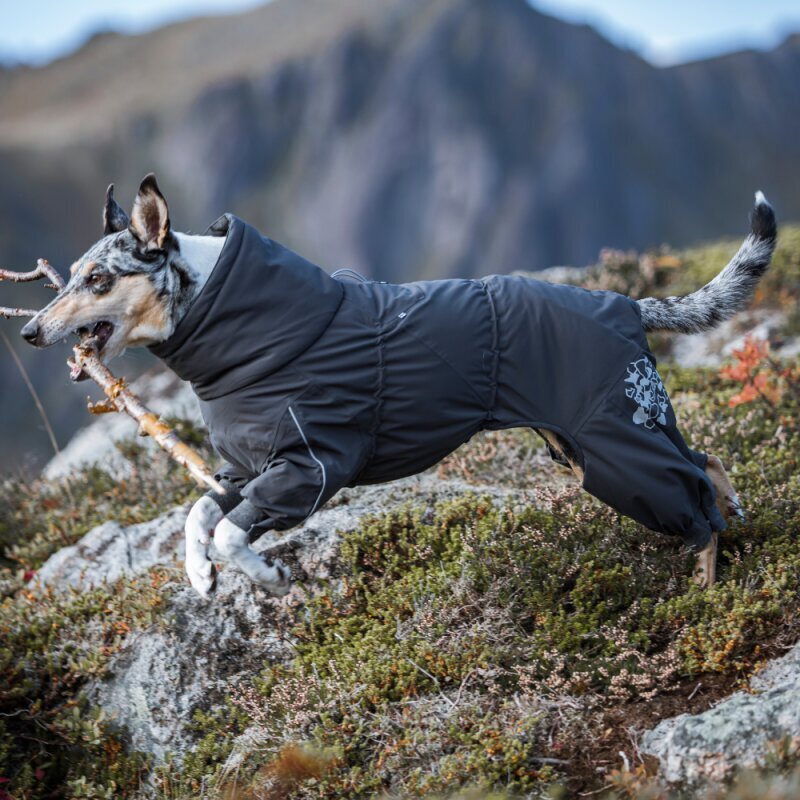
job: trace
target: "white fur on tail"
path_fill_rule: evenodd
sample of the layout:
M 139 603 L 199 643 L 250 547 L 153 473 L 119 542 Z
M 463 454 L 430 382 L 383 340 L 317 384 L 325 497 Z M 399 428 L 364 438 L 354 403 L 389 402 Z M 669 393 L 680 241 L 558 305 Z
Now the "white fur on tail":
M 758 283 L 768 267 L 774 250 L 777 232 L 774 211 L 762 192 L 758 191 L 755 196 L 755 206 L 751 216 L 751 231 L 727 266 L 710 282 L 697 291 L 683 297 L 647 298 L 638 301 L 645 331 L 668 330 L 692 334 L 711 329 L 745 307 L 749 302 Z

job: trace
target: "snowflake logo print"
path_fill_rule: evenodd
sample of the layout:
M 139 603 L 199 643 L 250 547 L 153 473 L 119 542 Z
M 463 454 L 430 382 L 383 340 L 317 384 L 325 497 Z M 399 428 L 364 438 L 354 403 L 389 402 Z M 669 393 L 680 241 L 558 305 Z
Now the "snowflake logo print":
M 634 423 L 650 429 L 654 429 L 656 422 L 664 426 L 667 422 L 666 413 L 669 407 L 669 399 L 665 388 L 657 371 L 648 358 L 643 356 L 629 365 L 625 383 L 630 385 L 625 387 L 625 393 L 627 397 L 633 399 L 637 406 L 632 418 Z

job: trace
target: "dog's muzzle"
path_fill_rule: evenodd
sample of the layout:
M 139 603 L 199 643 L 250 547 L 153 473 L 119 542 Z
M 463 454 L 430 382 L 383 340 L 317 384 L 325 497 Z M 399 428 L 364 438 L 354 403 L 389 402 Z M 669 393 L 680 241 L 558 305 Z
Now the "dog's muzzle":
M 28 322 L 21 330 L 21 335 L 29 344 L 36 346 L 39 339 L 40 331 L 39 323 L 34 319 Z

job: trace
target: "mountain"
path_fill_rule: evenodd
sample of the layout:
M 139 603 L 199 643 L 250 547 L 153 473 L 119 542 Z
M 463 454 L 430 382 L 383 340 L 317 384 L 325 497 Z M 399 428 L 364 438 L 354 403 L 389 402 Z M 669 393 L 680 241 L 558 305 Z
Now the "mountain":
M 793 37 L 771 52 L 745 52 L 667 69 L 656 68 L 629 51 L 618 49 L 588 26 L 576 26 L 539 13 L 523 0 L 381 0 L 277 0 L 245 14 L 177 23 L 142 36 L 101 33 L 72 55 L 41 68 L 13 68 L 0 73 L 0 263 L 21 268 L 43 255 L 63 268 L 100 234 L 99 215 L 104 188 L 114 180 L 120 198 L 130 201 L 141 176 L 156 170 L 178 228 L 200 230 L 226 209 L 237 213 L 271 235 L 330 268 L 348 266 L 385 281 L 538 269 L 557 263 L 585 264 L 603 247 L 640 248 L 668 241 L 676 245 L 743 231 L 753 189 L 764 188 L 783 218 L 800 218 L 800 138 L 800 37 Z M 0 439 L 16 453 L 29 408 L 9 358 L 1 356 Z M 23 352 L 35 381 L 56 406 L 59 426 L 70 427 L 82 391 L 49 379 L 64 355 Z

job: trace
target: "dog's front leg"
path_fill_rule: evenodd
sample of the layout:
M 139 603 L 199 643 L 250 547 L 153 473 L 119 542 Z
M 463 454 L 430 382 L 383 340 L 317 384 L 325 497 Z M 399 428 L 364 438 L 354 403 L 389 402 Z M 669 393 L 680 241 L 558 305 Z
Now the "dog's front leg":
M 270 562 L 250 548 L 248 533 L 225 517 L 216 527 L 214 538 L 217 549 L 223 557 L 247 575 L 252 581 L 266 589 L 273 595 L 280 596 L 287 594 L 291 587 L 291 574 L 287 566 L 277 559 Z
M 204 496 L 194 504 L 187 518 L 185 529 L 185 540 L 186 546 L 185 567 L 192 586 L 202 597 L 206 597 L 216 588 L 216 569 L 208 554 L 210 539 L 215 529 L 224 517 L 223 512 L 218 503 L 208 496 Z

